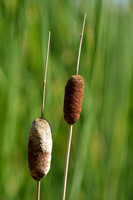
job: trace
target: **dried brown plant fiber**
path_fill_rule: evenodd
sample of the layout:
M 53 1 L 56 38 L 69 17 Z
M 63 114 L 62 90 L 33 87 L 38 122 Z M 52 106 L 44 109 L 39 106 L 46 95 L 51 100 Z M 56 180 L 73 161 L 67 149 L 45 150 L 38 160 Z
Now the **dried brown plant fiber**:
M 52 147 L 52 137 L 51 128 L 48 122 L 43 118 L 38 118 L 33 121 L 33 122 L 30 129 L 29 139 L 28 146 L 28 165 L 31 176 L 37 181 L 46 176 L 50 168 L 51 157 Z
M 79 75 L 74 75 L 70 77 L 65 87 L 65 91 L 64 106 L 64 118 L 66 122 L 70 125 L 74 124 L 79 118 L 80 116 L 81 109 L 83 96 L 84 94 L 84 79 Z

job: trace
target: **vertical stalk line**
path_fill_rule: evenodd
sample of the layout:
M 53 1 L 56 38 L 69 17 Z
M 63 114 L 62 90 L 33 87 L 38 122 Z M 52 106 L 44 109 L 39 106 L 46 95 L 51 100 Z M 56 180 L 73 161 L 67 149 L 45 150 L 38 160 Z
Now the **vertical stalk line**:
M 45 70 L 43 84 L 43 91 L 42 104 L 41 117 L 43 118 L 44 113 L 44 109 L 45 95 L 46 82 L 47 68 L 48 64 L 49 50 L 50 42 L 51 32 L 49 31 L 48 45 L 47 50 L 47 54 L 46 61 Z
M 83 22 L 81 35 L 80 38 L 79 48 L 77 62 L 76 71 L 76 75 L 78 75 L 79 65 L 80 58 L 81 52 L 82 43 L 84 31 L 85 24 L 86 18 L 86 13 L 85 13 Z
M 40 200 L 40 181 L 37 181 L 37 200 Z
M 63 187 L 62 200 L 65 200 L 66 190 L 67 183 L 68 167 L 69 163 L 70 151 L 71 146 L 72 134 L 72 125 L 70 125 L 69 130 L 68 142 L 67 147 L 66 161 L 65 165 L 64 178 Z M 86 18 L 86 13 L 85 13 L 83 22 L 81 35 L 80 38 L 79 48 L 77 62 L 76 71 L 76 75 L 78 75 L 79 65 L 81 50 L 82 43 L 84 31 L 85 24 Z
M 48 43 L 47 50 L 47 54 L 46 61 L 45 70 L 43 82 L 43 91 L 42 102 L 41 117 L 43 118 L 44 113 L 44 109 L 45 95 L 46 80 L 47 71 L 48 63 L 49 52 L 50 42 L 51 32 L 49 31 Z M 37 200 L 40 200 L 40 181 L 37 181 Z
M 67 146 L 66 161 L 65 165 L 64 178 L 63 191 L 62 196 L 62 200 L 65 200 L 66 188 L 67 182 L 68 168 L 69 163 L 70 151 L 71 146 L 72 134 L 72 127 L 74 126 L 70 125 L 69 127 L 69 131 L 68 142 Z

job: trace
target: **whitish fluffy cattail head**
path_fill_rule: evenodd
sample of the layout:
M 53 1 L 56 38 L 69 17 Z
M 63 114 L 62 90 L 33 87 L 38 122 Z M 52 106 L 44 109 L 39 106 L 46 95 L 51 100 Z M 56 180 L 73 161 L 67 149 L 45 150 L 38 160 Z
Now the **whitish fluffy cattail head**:
M 38 181 L 45 176 L 46 176 L 50 168 L 51 157 L 52 147 L 52 134 L 50 124 L 43 118 L 38 118 L 33 121 L 33 122 L 30 129 L 28 147 L 28 165 L 31 176 L 37 181 Z

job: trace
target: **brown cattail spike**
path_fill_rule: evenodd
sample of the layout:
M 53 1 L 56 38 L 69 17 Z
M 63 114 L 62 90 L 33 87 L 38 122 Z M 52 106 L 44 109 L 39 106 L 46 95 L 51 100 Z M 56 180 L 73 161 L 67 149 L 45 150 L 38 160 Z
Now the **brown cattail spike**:
M 70 125 L 74 124 L 79 118 L 80 116 L 81 109 L 83 96 L 84 94 L 84 79 L 79 75 L 75 75 L 71 76 L 66 85 L 65 89 L 64 106 L 64 118 L 66 122 Z
M 38 118 L 34 120 L 31 126 L 29 137 L 28 150 L 28 165 L 31 176 L 37 181 L 38 181 L 45 176 L 46 176 L 50 168 L 51 157 L 52 147 L 52 137 L 51 128 L 48 122 L 43 118 Z

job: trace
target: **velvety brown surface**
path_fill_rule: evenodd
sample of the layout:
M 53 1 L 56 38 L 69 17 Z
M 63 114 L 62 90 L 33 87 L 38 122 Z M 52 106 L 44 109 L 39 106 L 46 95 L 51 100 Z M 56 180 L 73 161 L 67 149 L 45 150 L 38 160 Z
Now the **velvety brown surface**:
M 46 175 L 45 170 L 47 171 L 48 167 L 49 169 L 49 165 L 50 163 L 48 161 L 50 156 L 52 156 L 49 153 L 45 152 L 38 151 L 34 151 L 34 146 L 32 146 L 32 140 L 29 140 L 28 149 L 28 165 L 30 172 L 31 176 L 37 181 L 38 181 Z
M 30 173 L 31 176 L 37 181 L 38 181 L 45 176 L 48 172 L 50 168 L 51 155 L 52 149 L 52 138 L 51 129 L 49 124 L 46 120 L 41 118 L 38 118 L 33 121 L 33 122 L 30 130 L 28 146 L 28 165 Z
M 84 94 L 84 79 L 79 75 L 75 75 L 71 76 L 66 85 L 65 89 L 64 106 L 64 118 L 66 122 L 70 125 L 74 124 L 79 118 L 80 116 L 81 109 L 83 96 Z

